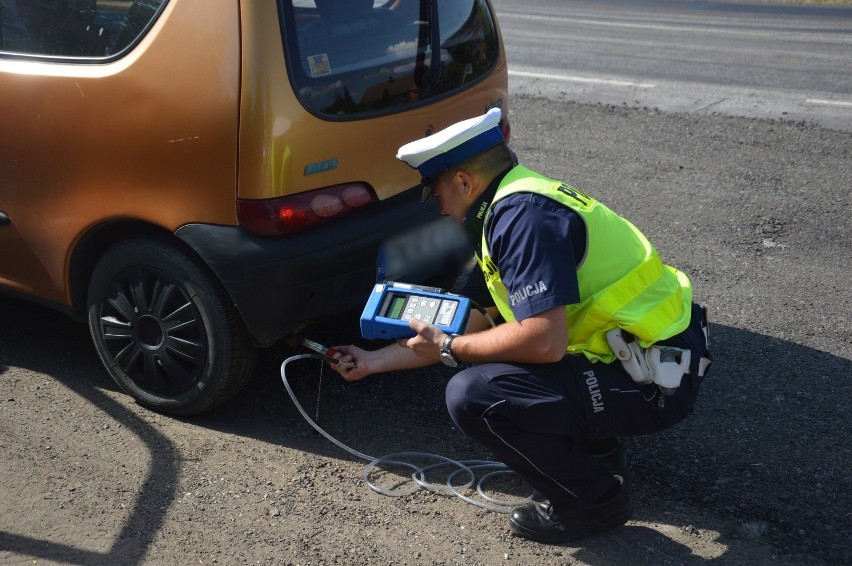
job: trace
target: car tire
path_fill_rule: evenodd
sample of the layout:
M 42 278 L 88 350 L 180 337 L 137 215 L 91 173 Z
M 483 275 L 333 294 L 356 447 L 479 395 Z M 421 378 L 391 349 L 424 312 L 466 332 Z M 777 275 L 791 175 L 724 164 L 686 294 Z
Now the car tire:
M 251 343 L 243 323 L 227 293 L 202 264 L 175 243 L 163 238 L 134 238 L 116 244 L 101 257 L 93 272 L 88 291 L 87 305 L 89 329 L 101 359 L 114 380 L 141 405 L 160 412 L 183 416 L 196 415 L 212 409 L 237 393 L 250 378 L 256 358 L 256 350 Z

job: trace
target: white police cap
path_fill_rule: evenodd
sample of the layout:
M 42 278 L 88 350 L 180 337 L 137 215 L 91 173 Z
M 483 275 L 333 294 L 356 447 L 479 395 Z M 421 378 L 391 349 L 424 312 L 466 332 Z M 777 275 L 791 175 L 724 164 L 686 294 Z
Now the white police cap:
M 399 149 L 396 157 L 419 171 L 423 179 L 428 179 L 441 171 L 446 170 L 482 153 L 505 140 L 498 125 L 501 115 L 500 108 L 492 108 L 484 115 L 459 122 L 431 135 L 404 145 Z

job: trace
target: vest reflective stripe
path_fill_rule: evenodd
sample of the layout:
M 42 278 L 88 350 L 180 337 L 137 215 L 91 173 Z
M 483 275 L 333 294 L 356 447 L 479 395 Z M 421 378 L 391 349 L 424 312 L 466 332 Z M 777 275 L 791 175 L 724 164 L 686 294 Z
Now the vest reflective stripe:
M 637 336 L 644 347 L 678 334 L 687 327 L 691 315 L 692 289 L 688 277 L 674 268 L 663 264 L 656 250 L 643 234 L 628 221 L 574 187 L 549 179 L 518 165 L 502 181 L 486 214 L 486 221 L 497 201 L 517 192 L 533 193 L 550 198 L 573 210 L 583 218 L 587 228 L 587 253 L 577 272 L 580 291 L 580 303 L 565 307 L 569 341 L 567 352 L 582 353 L 590 359 L 608 363 L 614 360 L 614 355 L 606 340 L 606 332 L 618 326 Z M 503 318 L 508 321 L 515 320 L 511 307 L 511 298 L 490 255 L 484 232 L 481 258 L 477 257 L 490 292 Z

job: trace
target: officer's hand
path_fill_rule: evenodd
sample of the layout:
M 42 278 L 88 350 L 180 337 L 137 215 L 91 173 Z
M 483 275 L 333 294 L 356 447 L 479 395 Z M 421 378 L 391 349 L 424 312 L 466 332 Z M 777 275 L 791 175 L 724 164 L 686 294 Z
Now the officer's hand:
M 361 349 L 355 346 L 350 345 L 348 346 L 336 346 L 332 348 L 338 352 L 333 356 L 340 361 L 336 364 L 330 364 L 331 368 L 342 376 L 345 381 L 356 381 L 361 379 L 373 372 L 370 369 L 370 352 Z
M 446 334 L 436 327 L 417 319 L 412 319 L 409 324 L 410 328 L 418 334 L 411 338 L 398 340 L 398 344 L 403 347 L 413 350 L 419 357 L 433 361 L 440 361 L 440 349 L 446 336 Z

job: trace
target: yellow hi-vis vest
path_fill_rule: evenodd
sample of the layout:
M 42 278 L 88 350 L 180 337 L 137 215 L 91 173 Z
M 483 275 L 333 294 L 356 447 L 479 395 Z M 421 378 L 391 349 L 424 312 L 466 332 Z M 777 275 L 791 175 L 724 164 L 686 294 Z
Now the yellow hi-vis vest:
M 566 306 L 568 353 L 583 354 L 592 361 L 612 362 L 615 357 L 606 340 L 606 332 L 616 327 L 624 329 L 638 337 L 643 348 L 676 335 L 688 326 L 691 314 L 692 290 L 689 278 L 677 269 L 663 264 L 655 248 L 635 226 L 596 200 L 567 184 L 544 177 L 521 166 L 516 166 L 502 180 L 486 213 L 486 221 L 497 201 L 517 192 L 535 193 L 552 199 L 570 208 L 582 217 L 587 229 L 587 252 L 577 271 L 580 297 L 579 303 Z M 508 322 L 516 320 L 510 306 L 511 298 L 490 255 L 483 229 L 481 257 L 477 256 L 489 290 L 503 318 Z

